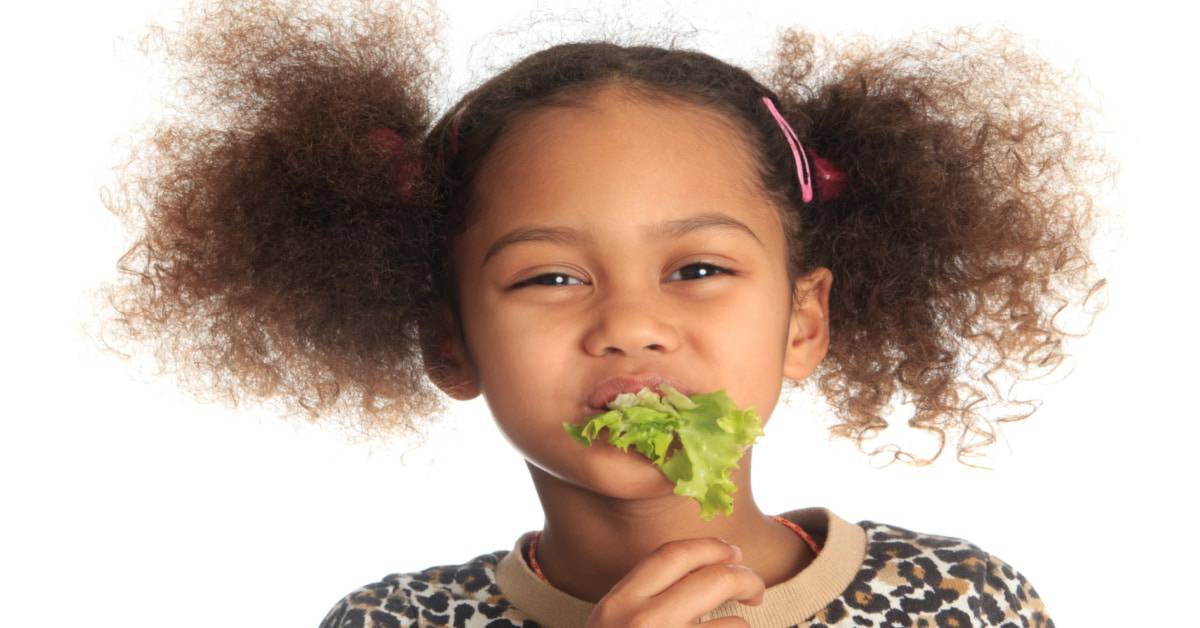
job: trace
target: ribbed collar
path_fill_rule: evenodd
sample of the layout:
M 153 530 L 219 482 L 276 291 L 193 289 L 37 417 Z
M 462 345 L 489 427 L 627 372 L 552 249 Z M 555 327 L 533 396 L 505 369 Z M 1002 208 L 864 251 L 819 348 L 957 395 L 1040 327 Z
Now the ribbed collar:
M 867 541 L 865 531 L 860 527 L 842 519 L 826 508 L 814 507 L 781 513 L 784 517 L 796 523 L 816 538 L 826 537 L 820 553 L 809 565 L 789 579 L 766 589 L 762 605 L 747 606 L 733 600 L 727 601 L 700 619 L 704 621 L 727 616 L 736 616 L 746 619 L 752 626 L 766 628 L 789 626 L 802 623 L 833 601 L 850 585 L 865 557 Z M 519 537 L 512 551 L 503 557 L 496 567 L 496 581 L 502 593 L 518 609 L 539 623 L 550 628 L 582 628 L 595 605 L 555 588 L 537 576 L 522 557 L 522 550 L 537 531 L 529 531 Z

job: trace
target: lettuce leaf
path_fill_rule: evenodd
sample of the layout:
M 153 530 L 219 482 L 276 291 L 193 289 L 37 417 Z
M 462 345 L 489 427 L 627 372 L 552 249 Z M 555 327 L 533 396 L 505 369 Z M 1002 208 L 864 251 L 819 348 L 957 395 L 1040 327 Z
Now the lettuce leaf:
M 738 409 L 724 390 L 687 397 L 667 384 L 662 384 L 663 397 L 645 387 L 636 394 L 622 393 L 608 405 L 610 410 L 587 418 L 582 426 L 564 422 L 564 430 L 581 444 L 589 447 L 603 429 L 608 429 L 609 443 L 626 451 L 631 446 L 657 466 L 676 485 L 674 493 L 695 499 L 701 506 L 701 518 L 709 522 L 719 510 L 729 517 L 733 510 L 732 493 L 738 489 L 728 477 L 744 452 L 763 433 L 761 420 L 753 407 L 742 410 Z M 677 435 L 682 446 L 667 457 L 667 451 Z

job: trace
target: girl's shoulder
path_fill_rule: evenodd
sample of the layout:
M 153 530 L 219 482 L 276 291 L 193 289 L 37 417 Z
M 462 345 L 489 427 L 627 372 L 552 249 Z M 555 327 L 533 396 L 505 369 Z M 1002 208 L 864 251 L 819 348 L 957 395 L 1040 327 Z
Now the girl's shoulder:
M 913 531 L 899 526 L 867 520 L 856 524 L 866 531 L 867 541 L 864 559 L 852 585 L 845 591 L 855 596 L 842 595 L 842 600 L 867 600 L 865 606 L 870 607 L 872 598 L 886 607 L 921 611 L 917 615 L 938 619 L 933 625 L 973 625 L 978 621 L 997 626 L 1054 626 L 1040 595 L 1024 575 L 1006 562 L 973 543 L 962 538 Z M 856 610 L 848 607 L 845 612 L 852 615 Z M 937 593 L 933 598 L 928 595 L 931 590 Z
M 495 579 L 496 565 L 510 550 L 501 550 L 480 555 L 462 564 L 433 566 L 416 572 L 388 574 L 379 581 L 359 587 L 342 598 L 332 607 L 320 624 L 320 628 L 343 628 L 369 626 L 486 626 L 494 628 L 539 628 L 538 624 L 516 609 L 501 593 Z

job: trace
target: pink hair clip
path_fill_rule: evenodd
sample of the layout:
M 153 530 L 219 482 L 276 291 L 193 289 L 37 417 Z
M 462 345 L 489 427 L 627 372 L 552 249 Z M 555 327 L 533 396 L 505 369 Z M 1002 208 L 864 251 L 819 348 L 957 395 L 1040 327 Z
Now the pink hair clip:
M 847 179 L 845 173 L 812 150 L 804 148 L 795 131 L 777 109 L 769 96 L 763 96 L 762 100 L 784 133 L 792 152 L 802 193 L 802 200 L 806 203 L 811 202 L 814 196 L 814 176 L 808 160 L 811 157 L 815 171 L 815 178 L 821 201 L 828 201 L 837 197 L 844 191 Z

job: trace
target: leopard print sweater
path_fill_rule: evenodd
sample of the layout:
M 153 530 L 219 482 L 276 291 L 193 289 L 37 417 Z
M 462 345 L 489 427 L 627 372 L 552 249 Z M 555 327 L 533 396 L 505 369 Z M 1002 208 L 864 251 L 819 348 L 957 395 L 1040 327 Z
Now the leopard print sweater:
M 1004 628 L 1054 627 L 1041 598 L 1028 580 L 1010 565 L 963 539 L 919 533 L 897 526 L 870 521 L 850 524 L 822 507 L 783 513 L 819 539 L 821 554 L 792 579 L 768 588 L 762 606 L 748 607 L 731 600 L 700 619 L 707 620 L 733 614 L 747 619 L 751 626 L 802 628 L 868 626 L 893 627 L 941 627 L 996 626 Z M 502 550 L 480 555 L 463 564 L 431 567 L 418 572 L 392 574 L 350 592 L 330 609 L 319 628 L 427 627 L 484 628 L 571 628 L 584 626 L 593 605 L 551 587 L 533 575 L 521 555 L 531 533 L 523 534 L 512 551 Z

